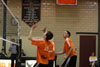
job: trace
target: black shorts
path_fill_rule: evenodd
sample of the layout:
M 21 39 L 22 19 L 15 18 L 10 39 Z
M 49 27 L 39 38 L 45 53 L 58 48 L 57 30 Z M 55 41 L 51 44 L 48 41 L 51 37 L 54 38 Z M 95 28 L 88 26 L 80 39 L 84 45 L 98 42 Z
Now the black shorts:
M 61 67 L 76 67 L 76 63 L 77 57 L 76 55 L 74 56 L 72 56 L 72 57 L 65 60 Z
M 48 67 L 48 65 L 39 63 L 37 63 L 32 67 Z
M 49 60 L 49 62 L 48 67 L 53 67 L 54 61 L 53 60 Z

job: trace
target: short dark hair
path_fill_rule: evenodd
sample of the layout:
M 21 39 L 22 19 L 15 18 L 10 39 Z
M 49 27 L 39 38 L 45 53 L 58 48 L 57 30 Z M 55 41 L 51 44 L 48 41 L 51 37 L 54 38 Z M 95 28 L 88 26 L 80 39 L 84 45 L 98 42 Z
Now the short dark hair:
M 15 42 L 15 39 L 13 38 L 10 40 L 13 42 Z
M 3 51 L 4 51 L 4 49 L 0 49 Z
M 70 38 L 71 34 L 69 31 L 68 31 L 66 31 Z
M 53 37 L 53 33 L 50 31 L 49 30 L 46 34 L 46 39 L 47 41 L 52 39 Z

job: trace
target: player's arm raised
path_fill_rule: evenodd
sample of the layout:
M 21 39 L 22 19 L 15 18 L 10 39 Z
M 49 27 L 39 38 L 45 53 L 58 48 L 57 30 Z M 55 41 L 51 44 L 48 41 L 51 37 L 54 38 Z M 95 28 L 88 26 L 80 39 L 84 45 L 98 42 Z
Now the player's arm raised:
M 45 26 L 42 30 L 43 34 L 44 33 L 47 31 L 47 27 Z
M 33 30 L 38 26 L 35 24 L 34 24 L 31 29 L 29 35 L 28 39 L 31 40 L 32 40 L 32 34 Z

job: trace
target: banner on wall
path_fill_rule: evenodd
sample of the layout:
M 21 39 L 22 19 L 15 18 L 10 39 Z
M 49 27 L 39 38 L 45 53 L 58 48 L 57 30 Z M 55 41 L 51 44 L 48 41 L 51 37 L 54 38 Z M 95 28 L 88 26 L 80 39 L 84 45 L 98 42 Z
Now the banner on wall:
M 41 4 L 41 0 L 22 0 L 22 20 L 31 27 L 32 25 L 40 21 L 40 10 Z
M 56 0 L 58 6 L 59 5 L 77 5 L 77 0 Z
M 11 67 L 11 60 L 0 60 L 0 67 Z M 14 60 L 14 67 L 15 67 L 15 63 L 16 63 Z

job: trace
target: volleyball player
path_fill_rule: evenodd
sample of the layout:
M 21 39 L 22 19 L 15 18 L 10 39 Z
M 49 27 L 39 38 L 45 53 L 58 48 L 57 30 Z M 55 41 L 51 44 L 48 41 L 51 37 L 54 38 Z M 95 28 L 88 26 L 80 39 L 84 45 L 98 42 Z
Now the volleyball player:
M 50 41 L 53 37 L 53 33 L 50 31 L 45 32 L 43 36 L 43 39 L 40 39 L 32 38 L 32 33 L 37 26 L 38 25 L 34 24 L 31 29 L 29 34 L 29 38 L 28 39 L 33 43 L 31 44 L 37 46 L 37 62 L 34 67 L 48 67 L 48 58 L 49 52 L 48 54 L 49 46 L 51 44 L 53 43 Z
M 49 62 L 48 67 L 53 67 L 54 65 L 55 57 L 55 53 L 54 53 L 56 50 L 54 42 L 51 42 L 53 43 L 49 45 L 49 51 L 48 49 L 49 55 L 48 54 L 49 57 L 48 58 Z M 46 31 L 47 31 L 45 26 L 43 30 L 42 30 L 44 34 Z
M 57 55 L 60 55 L 66 53 L 65 61 L 64 62 L 61 67 L 76 67 L 76 62 L 77 58 L 74 45 L 72 42 L 71 38 L 70 40 L 71 33 L 69 31 L 65 31 L 64 34 L 65 44 L 64 42 L 64 47 L 63 51 L 54 53 Z

